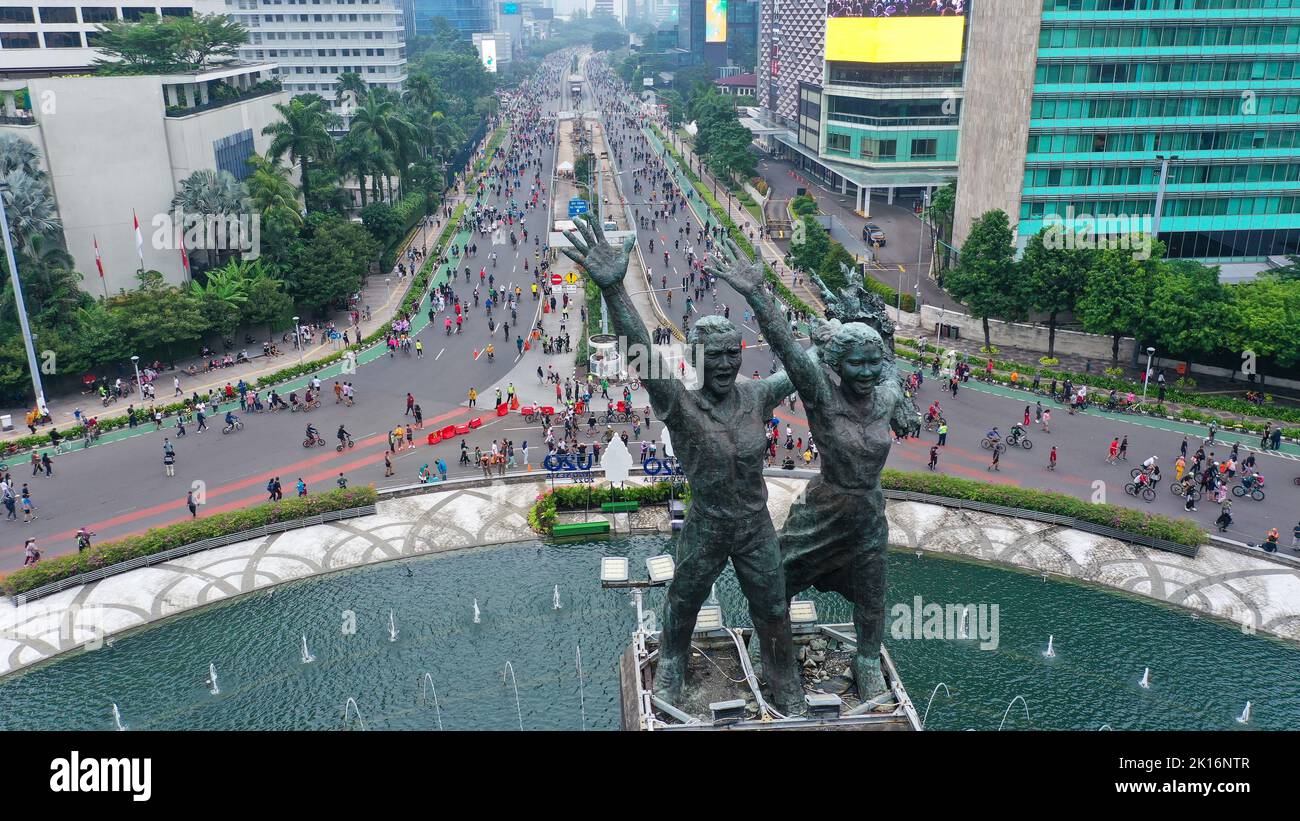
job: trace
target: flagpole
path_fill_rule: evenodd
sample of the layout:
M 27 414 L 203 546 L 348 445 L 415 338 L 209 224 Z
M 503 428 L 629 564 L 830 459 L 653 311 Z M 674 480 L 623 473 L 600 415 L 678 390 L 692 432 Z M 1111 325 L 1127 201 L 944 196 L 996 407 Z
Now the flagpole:
M 92 233 L 92 242 L 94 250 L 97 270 L 101 280 L 101 284 L 104 290 L 104 296 L 106 301 L 109 297 L 104 270 L 97 240 L 97 236 Z

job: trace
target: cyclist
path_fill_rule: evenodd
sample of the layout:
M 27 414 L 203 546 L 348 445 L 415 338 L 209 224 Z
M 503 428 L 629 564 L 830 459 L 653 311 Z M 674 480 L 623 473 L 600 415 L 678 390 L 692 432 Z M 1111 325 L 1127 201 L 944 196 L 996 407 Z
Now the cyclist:
M 486 353 L 488 357 L 489 361 L 494 360 L 494 347 L 490 342 L 486 347 Z
M 992 429 L 986 432 L 986 436 L 994 445 L 1000 441 L 1001 435 L 996 425 Z
M 297 410 L 299 404 L 299 400 L 297 396 L 296 392 L 291 392 L 289 397 L 290 401 L 290 405 L 292 410 Z
M 346 445 L 346 442 L 352 438 L 351 434 L 346 430 L 344 425 L 340 423 L 336 435 L 341 446 Z
M 225 416 L 225 423 L 227 427 L 234 428 L 239 421 L 233 412 L 233 410 L 228 410 Z
M 317 430 L 310 422 L 306 427 L 306 440 L 310 443 L 314 443 L 319 438 L 319 434 Z

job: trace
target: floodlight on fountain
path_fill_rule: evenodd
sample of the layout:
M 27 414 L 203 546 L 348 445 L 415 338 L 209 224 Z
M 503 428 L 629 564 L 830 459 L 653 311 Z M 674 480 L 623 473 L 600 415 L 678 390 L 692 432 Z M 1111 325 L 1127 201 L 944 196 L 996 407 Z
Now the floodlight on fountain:
M 646 566 L 652 583 L 667 583 L 673 579 L 675 572 L 675 563 L 673 557 L 668 554 L 660 554 L 646 559 Z
M 722 608 L 717 605 L 704 605 L 699 611 L 694 629 L 694 632 L 705 632 L 723 629 L 724 626 Z
M 843 701 L 838 695 L 826 693 L 810 693 L 805 695 L 805 699 L 808 709 L 808 717 L 813 718 L 840 718 Z
M 712 724 L 716 726 L 739 723 L 745 716 L 746 702 L 742 699 L 736 699 L 727 701 L 713 702 L 709 704 Z
M 629 581 L 629 560 L 625 557 L 601 557 L 600 579 L 602 583 L 624 583 Z
M 791 600 L 789 607 L 789 611 L 790 619 L 792 624 L 813 624 L 817 622 L 818 618 L 817 610 L 814 602 L 806 600 Z

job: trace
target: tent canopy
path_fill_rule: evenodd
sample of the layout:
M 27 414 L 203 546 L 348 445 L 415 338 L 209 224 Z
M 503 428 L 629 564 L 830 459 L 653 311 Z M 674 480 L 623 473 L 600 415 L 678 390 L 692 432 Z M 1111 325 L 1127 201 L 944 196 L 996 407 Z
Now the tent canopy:
M 562 161 L 557 166 L 557 171 L 574 171 L 574 163 L 567 161 Z

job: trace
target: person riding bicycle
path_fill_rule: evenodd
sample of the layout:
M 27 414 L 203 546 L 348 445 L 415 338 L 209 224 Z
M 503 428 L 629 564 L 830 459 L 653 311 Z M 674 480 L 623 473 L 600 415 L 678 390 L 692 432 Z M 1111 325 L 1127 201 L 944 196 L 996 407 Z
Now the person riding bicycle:
M 1261 473 L 1256 472 L 1242 477 L 1242 487 L 1249 490 L 1260 488 L 1264 485 L 1264 478 Z
M 926 422 L 934 422 L 940 417 L 941 413 L 940 403 L 935 400 L 929 407 L 926 417 Z
M 1001 435 L 996 425 L 992 429 L 986 432 L 986 436 L 992 443 L 996 443 L 1001 439 Z
M 238 419 L 233 412 L 233 410 L 228 410 L 225 416 L 225 423 L 227 427 L 232 428 L 238 423 Z
M 1142 468 L 1144 472 L 1151 472 L 1158 467 L 1157 466 L 1158 457 L 1156 455 L 1152 455 L 1147 459 L 1142 462 Z
M 336 435 L 341 445 L 346 444 L 346 441 L 352 438 L 351 434 L 347 432 L 344 425 L 340 423 Z
M 485 351 L 490 361 L 494 359 L 494 347 L 490 342 L 486 347 Z
M 298 397 L 296 392 L 291 392 L 289 397 L 290 403 L 291 408 L 295 409 L 298 407 L 299 401 Z
M 310 422 L 306 427 L 306 441 L 314 443 L 319 438 L 319 434 L 317 430 Z

